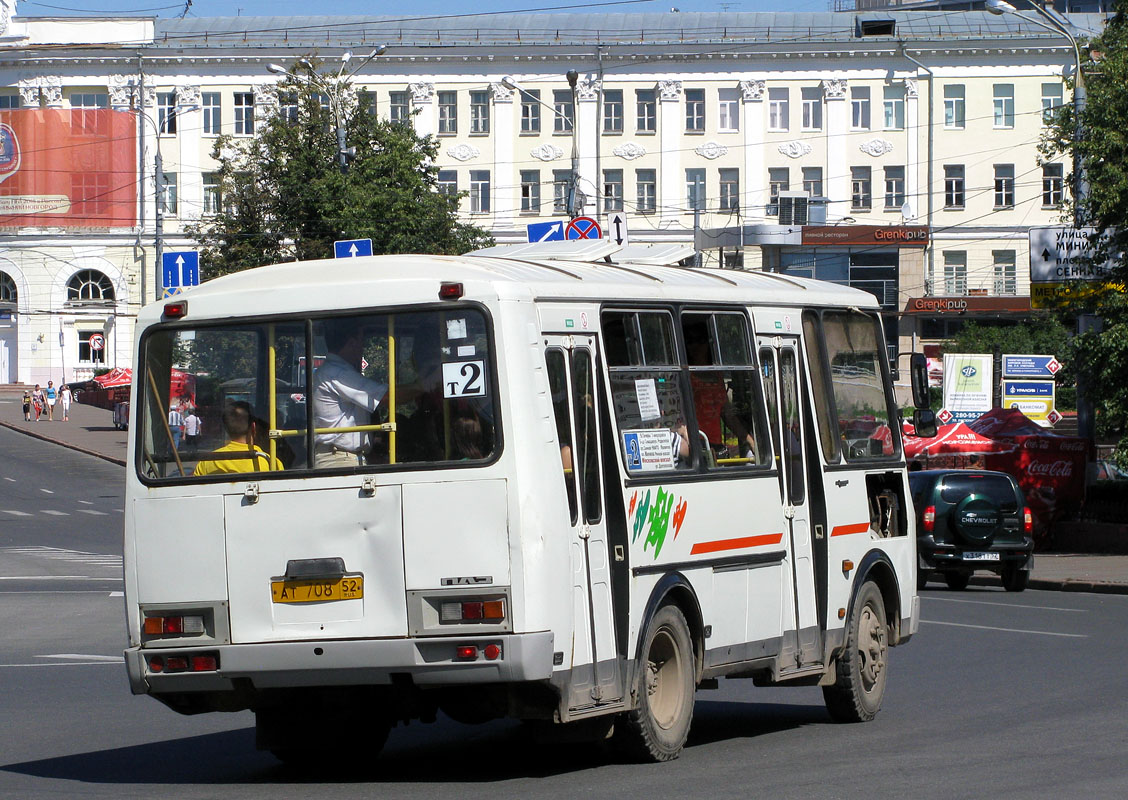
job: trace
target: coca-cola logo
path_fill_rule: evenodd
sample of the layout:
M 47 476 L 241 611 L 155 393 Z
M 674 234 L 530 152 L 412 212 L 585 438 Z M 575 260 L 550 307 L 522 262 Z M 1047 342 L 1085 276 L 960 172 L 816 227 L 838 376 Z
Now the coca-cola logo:
M 1073 465 L 1071 461 L 1062 459 L 1050 462 L 1044 462 L 1036 460 L 1030 462 L 1026 468 L 1028 474 L 1033 476 L 1050 477 L 1072 477 Z

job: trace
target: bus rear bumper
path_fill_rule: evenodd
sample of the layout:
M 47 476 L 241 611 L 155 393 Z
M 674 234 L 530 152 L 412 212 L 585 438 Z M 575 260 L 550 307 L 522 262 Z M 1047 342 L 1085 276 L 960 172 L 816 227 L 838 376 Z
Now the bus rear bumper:
M 546 631 L 490 637 L 441 637 L 421 639 L 338 640 L 169 647 L 128 648 L 124 653 L 133 694 L 233 691 L 248 681 L 254 689 L 387 684 L 409 677 L 416 686 L 547 681 L 553 672 L 553 634 Z M 215 655 L 215 669 L 194 671 L 192 656 Z M 459 656 L 459 648 L 476 647 L 476 654 Z M 489 658 L 491 644 L 499 648 L 495 658 Z M 179 657 L 187 658 L 188 668 L 180 669 Z M 154 669 L 154 658 L 159 659 L 160 671 Z

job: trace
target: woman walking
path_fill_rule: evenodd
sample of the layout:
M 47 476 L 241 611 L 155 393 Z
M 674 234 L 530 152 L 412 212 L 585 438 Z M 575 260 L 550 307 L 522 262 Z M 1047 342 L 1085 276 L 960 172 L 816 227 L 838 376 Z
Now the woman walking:
M 53 422 L 53 410 L 58 398 L 57 391 L 53 384 L 53 381 L 49 380 L 45 394 L 46 397 L 48 420 Z
M 43 412 L 45 401 L 43 391 L 40 385 L 36 384 L 32 393 L 32 398 L 35 414 L 35 421 L 38 422 Z
M 72 393 L 68 384 L 63 384 L 59 393 L 62 410 L 62 421 L 69 421 L 69 410 L 72 399 Z

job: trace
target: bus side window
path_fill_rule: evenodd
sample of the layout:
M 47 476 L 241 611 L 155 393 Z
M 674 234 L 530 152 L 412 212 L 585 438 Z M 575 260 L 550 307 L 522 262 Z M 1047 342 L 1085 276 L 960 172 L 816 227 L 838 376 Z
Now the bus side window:
M 565 356 L 563 351 L 557 348 L 551 348 L 546 351 L 546 365 L 560 450 L 562 472 L 568 498 L 571 522 L 574 526 L 578 520 L 577 493 L 574 472 L 575 455 L 573 447 L 568 399 L 568 388 Z

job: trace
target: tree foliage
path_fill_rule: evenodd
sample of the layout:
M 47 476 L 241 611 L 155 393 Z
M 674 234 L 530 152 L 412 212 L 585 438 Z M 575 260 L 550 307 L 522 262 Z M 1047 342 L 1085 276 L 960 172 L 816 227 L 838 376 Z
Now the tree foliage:
M 219 137 L 212 153 L 219 163 L 219 209 L 188 229 L 201 246 L 203 275 L 208 278 L 280 261 L 332 258 L 334 240 L 372 238 L 374 253 L 418 253 L 459 254 L 493 243 L 487 231 L 457 219 L 458 197 L 438 192 L 437 139 L 418 136 L 410 123 L 393 123 L 376 116 L 374 97 L 356 93 L 348 80 L 318 73 L 314 62 L 309 67 L 297 66 L 278 84 L 279 105 L 252 138 Z M 346 145 L 355 152 L 344 175 L 338 166 L 337 122 L 346 127 Z
M 1087 101 L 1079 115 L 1070 104 L 1062 108 L 1048 128 L 1039 149 L 1046 160 L 1069 156 L 1084 166 L 1089 190 L 1082 197 L 1072 197 L 1065 210 L 1099 233 L 1092 240 L 1094 264 L 1110 264 L 1114 281 L 1122 288 L 1064 299 L 1057 314 L 1068 325 L 1074 324 L 1079 314 L 1093 314 L 1103 319 L 1103 330 L 1080 333 L 1073 340 L 1071 363 L 1079 378 L 1084 380 L 1096 412 L 1096 433 L 1120 439 L 1117 459 L 1128 464 L 1128 405 L 1123 395 L 1128 383 L 1128 297 L 1122 287 L 1128 284 L 1128 268 L 1122 255 L 1128 251 L 1128 229 L 1123 223 L 1128 216 L 1128 19 L 1124 0 L 1118 0 L 1115 13 L 1100 36 L 1087 44 L 1088 60 L 1083 66 Z

